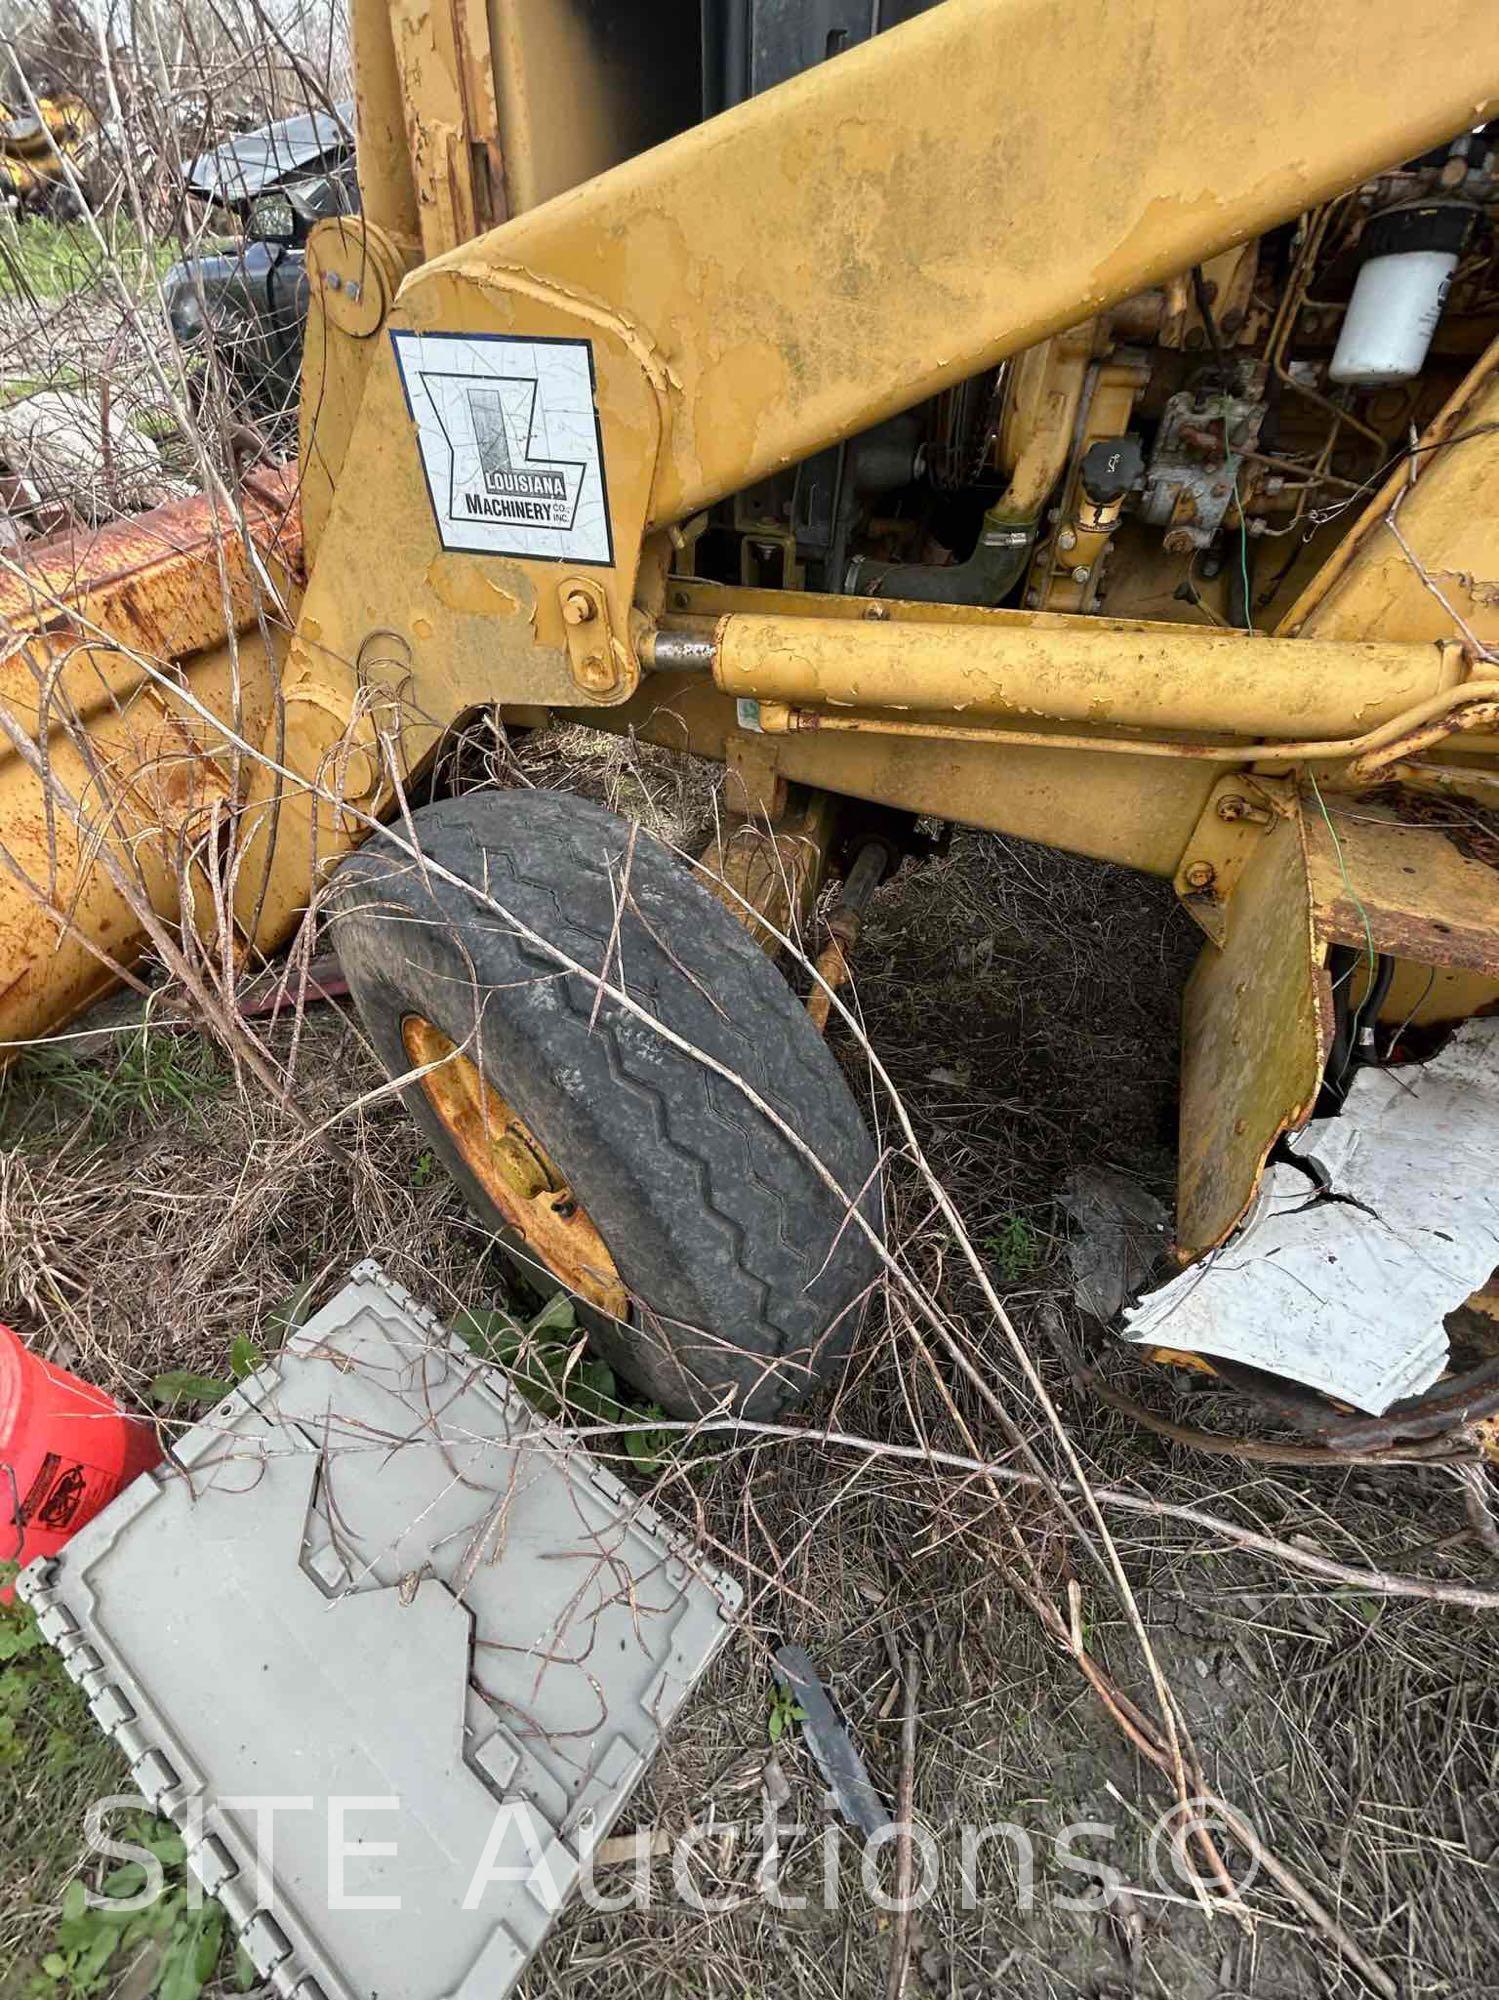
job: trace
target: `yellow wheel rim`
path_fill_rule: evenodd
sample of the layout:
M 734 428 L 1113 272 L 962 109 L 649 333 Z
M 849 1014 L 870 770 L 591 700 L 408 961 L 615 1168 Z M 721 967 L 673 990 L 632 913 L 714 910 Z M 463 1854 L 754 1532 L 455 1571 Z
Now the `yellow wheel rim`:
M 628 1296 L 613 1259 L 591 1219 L 525 1121 L 449 1037 L 421 1016 L 409 1015 L 402 1024 L 403 1046 L 429 1101 L 471 1171 L 497 1209 L 522 1237 L 529 1251 L 570 1289 L 597 1308 L 621 1320 L 627 1315 Z

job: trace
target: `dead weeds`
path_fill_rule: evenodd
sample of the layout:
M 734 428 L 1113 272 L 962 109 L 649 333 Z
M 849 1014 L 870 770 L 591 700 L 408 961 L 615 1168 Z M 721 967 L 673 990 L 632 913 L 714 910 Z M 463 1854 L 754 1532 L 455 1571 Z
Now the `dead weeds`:
M 901 1766 L 898 1658 L 913 1648 L 921 1664 L 914 1803 L 938 1858 L 937 1892 L 919 1912 L 907 1992 L 967 2000 L 983 1995 L 1301 1996 L 1363 1989 L 1332 1943 L 1261 1869 L 1239 1909 L 1206 1910 L 1157 1829 L 1173 1795 L 1011 1586 L 1027 1574 L 1070 1614 L 1076 1644 L 1146 1713 L 1153 1691 L 1127 1604 L 1050 1502 L 922 1461 L 923 1451 L 1057 1465 L 1044 1414 L 917 1166 L 892 1137 L 891 1233 L 917 1293 L 888 1287 L 841 1390 L 807 1422 L 918 1451 L 899 1459 L 816 1440 L 704 1437 L 654 1479 L 653 1498 L 733 1565 L 749 1594 L 745 1625 L 628 1810 L 637 1828 L 704 1828 L 692 1866 L 705 1909 L 673 1895 L 669 1862 L 654 1863 L 652 1904 L 612 1916 L 574 1907 L 526 1981 L 528 1995 L 863 1995 L 884 1992 L 892 1925 L 861 1886 L 855 1842 L 830 1835 L 821 1782 L 795 1727 L 770 1744 L 772 1638 L 807 1646 L 888 1798 Z M 1231 1427 L 1236 1410 L 1221 1387 L 1151 1371 L 1076 1313 L 1067 1288 L 1059 1191 L 1071 1168 L 1106 1164 L 1170 1199 L 1178 996 L 1197 941 L 1164 884 L 963 832 L 942 859 L 905 872 L 876 901 L 856 963 L 856 1012 L 1095 1482 L 1199 1507 L 1349 1563 L 1493 1584 L 1451 1472 L 1405 1467 L 1306 1472 L 1212 1461 L 1155 1436 L 1075 1390 L 1068 1356 L 1081 1352 L 1161 1415 Z M 221 1374 L 234 1337 L 263 1330 L 293 1294 L 324 1298 L 367 1255 L 444 1314 L 506 1296 L 487 1238 L 430 1162 L 343 1009 L 326 1006 L 269 1031 L 301 1120 L 160 1007 L 111 1053 L 27 1061 L 0 1093 L 0 1296 L 6 1316 L 55 1356 L 140 1404 L 165 1370 Z M 1499 1728 L 1483 1630 L 1472 1613 L 1321 1584 L 1169 1519 L 1115 1515 L 1109 1523 L 1152 1647 L 1202 1776 L 1405 1994 L 1499 1994 L 1494 1855 Z M 714 780 L 667 759 L 558 729 L 522 747 L 485 746 L 493 777 L 591 790 L 690 852 L 713 827 Z M 891 1117 L 855 1036 L 835 1024 L 834 1042 L 886 1131 Z M 763 1795 L 788 1787 L 772 1871 L 781 1905 L 764 1892 Z M 984 1836 L 965 1885 L 962 1829 L 1014 1828 Z M 1120 1887 L 1106 1910 L 1089 1903 L 1108 1869 Z M 1219 1850 L 1242 1877 L 1244 1846 L 1224 1837 Z M 70 1087 L 65 1062 L 109 1080 Z

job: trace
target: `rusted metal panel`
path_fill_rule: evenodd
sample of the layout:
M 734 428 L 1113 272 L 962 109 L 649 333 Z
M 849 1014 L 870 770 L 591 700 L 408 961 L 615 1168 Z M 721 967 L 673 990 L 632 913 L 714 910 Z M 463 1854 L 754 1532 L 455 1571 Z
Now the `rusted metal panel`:
M 1260 841 L 1277 818 L 1294 809 L 1294 790 L 1288 781 L 1263 778 L 1243 770 L 1218 780 L 1177 868 L 1173 882 L 1184 907 L 1214 943 L 1222 946 L 1227 936 L 1227 910 L 1242 873 L 1257 852 Z
M 82 534 L 53 537 L 0 574 L 0 699 L 24 698 L 26 667 L 20 641 L 33 634 L 74 644 L 98 631 L 107 634 L 112 650 L 131 649 L 163 663 L 216 643 L 225 635 L 227 613 L 232 609 L 236 626 L 247 618 L 258 587 L 239 522 L 209 496 L 201 495 Z M 301 541 L 294 472 L 288 468 L 253 475 L 242 490 L 243 525 L 278 588 L 296 582 L 300 577 Z
M 185 894 L 212 907 L 205 869 L 216 856 L 194 852 L 213 815 L 234 804 L 238 740 L 258 745 L 270 726 L 277 669 L 259 614 L 279 615 L 260 578 L 289 589 L 300 561 L 294 478 L 288 473 L 252 478 L 242 504 L 256 559 L 204 496 L 80 536 L 52 540 L 0 580 L 0 720 L 0 848 L 0 1063 L 80 1010 L 138 956 L 147 936 L 147 913 L 175 921 Z M 28 739 L 46 759 L 47 784 L 23 755 Z M 117 862 L 135 898 L 113 879 L 103 854 Z
M 1323 943 L 1342 943 L 1430 966 L 1462 968 L 1499 978 L 1499 873 L 1467 825 L 1446 811 L 1438 825 L 1411 820 L 1398 802 L 1329 797 L 1324 811 L 1308 801 L 1304 817 L 1314 924 Z

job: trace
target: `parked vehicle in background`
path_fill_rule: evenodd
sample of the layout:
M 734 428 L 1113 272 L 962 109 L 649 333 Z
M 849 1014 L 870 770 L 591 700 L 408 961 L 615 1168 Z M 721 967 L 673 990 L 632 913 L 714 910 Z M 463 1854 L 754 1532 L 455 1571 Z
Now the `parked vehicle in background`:
M 341 104 L 330 113 L 307 113 L 240 135 L 193 161 L 187 176 L 188 195 L 222 218 L 227 242 L 176 263 L 162 282 L 171 332 L 186 355 L 198 361 L 206 384 L 216 364 L 240 414 L 276 428 L 294 419 L 307 300 L 304 242 L 314 223 L 328 216 L 357 211 L 352 104 Z

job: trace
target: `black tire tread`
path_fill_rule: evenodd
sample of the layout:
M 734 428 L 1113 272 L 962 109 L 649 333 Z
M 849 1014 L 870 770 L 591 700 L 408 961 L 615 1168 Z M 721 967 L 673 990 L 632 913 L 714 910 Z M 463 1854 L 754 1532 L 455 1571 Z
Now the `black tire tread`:
M 399 1072 L 399 961 L 411 954 L 411 921 L 461 942 L 497 989 L 483 1002 L 484 1034 L 527 1032 L 553 1083 L 521 1108 L 602 1226 L 612 1201 L 619 1211 L 605 1233 L 626 1281 L 655 1317 L 655 1341 L 671 1345 L 671 1312 L 661 1313 L 651 1289 L 692 1293 L 699 1310 L 683 1322 L 726 1344 L 710 1365 L 736 1386 L 737 1407 L 758 1417 L 778 1413 L 842 1360 L 857 1325 L 855 1303 L 877 1271 L 877 1255 L 846 1209 L 851 1199 L 877 1228 L 880 1202 L 874 1148 L 840 1069 L 784 981 L 734 917 L 646 834 L 635 834 L 630 892 L 610 976 L 675 1032 L 736 1074 L 818 1155 L 847 1198 L 840 1201 L 736 1086 L 665 1043 L 625 1007 L 605 996 L 590 1031 L 597 989 L 457 889 L 419 870 L 382 835 L 342 865 L 334 888 L 335 935 L 354 993 L 386 1064 Z M 412 819 L 422 853 L 465 881 L 487 885 L 494 902 L 582 966 L 600 967 L 613 929 L 613 897 L 629 835 L 627 823 L 584 799 L 529 791 L 472 794 L 421 809 Z M 686 1410 L 639 1329 L 632 1336 L 594 1317 L 589 1328 L 609 1359 L 668 1406 Z M 445 1138 L 418 1084 L 402 1092 L 419 1124 Z M 695 1409 L 719 1399 L 675 1377 Z M 566 1068 L 584 1079 L 563 1098 L 555 1074 Z M 381 900 L 399 905 L 400 924 L 379 925 Z M 671 1231 L 682 1268 L 674 1272 L 662 1249 Z M 789 1356 L 796 1366 L 766 1376 L 765 1363 Z

